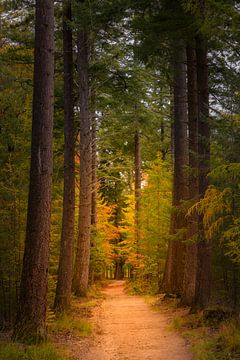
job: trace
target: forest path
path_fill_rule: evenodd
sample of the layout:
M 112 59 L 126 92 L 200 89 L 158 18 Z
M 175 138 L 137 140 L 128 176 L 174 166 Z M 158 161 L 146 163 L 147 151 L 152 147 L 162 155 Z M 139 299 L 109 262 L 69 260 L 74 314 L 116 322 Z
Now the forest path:
M 169 319 L 166 314 L 155 312 L 147 305 L 142 297 L 127 295 L 124 291 L 124 281 L 114 281 L 105 289 L 106 299 L 96 311 L 93 320 L 95 327 L 95 335 L 92 341 L 83 341 L 78 348 L 74 351 L 77 355 L 79 360 L 163 360 L 192 360 L 193 356 L 187 348 L 184 340 L 179 335 L 168 329 L 169 323 Z

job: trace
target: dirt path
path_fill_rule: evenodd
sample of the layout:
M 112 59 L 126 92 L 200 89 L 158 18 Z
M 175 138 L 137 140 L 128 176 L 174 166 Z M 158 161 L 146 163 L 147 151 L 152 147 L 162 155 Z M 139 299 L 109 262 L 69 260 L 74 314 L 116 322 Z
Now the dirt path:
M 92 341 L 87 340 L 82 342 L 80 346 L 73 352 L 78 353 L 79 360 L 192 360 L 193 358 L 186 346 L 185 341 L 177 334 L 167 329 L 169 322 L 166 315 L 151 310 L 142 297 L 134 296 L 130 296 L 124 293 L 123 288 L 123 282 L 115 281 L 106 289 L 106 299 L 98 310 L 93 319 L 95 326 L 95 335 Z

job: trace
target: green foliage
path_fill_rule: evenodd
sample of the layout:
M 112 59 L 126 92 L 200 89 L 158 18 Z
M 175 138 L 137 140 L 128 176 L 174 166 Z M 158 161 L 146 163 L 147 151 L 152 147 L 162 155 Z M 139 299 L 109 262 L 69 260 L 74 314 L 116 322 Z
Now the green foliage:
M 3 360 L 62 360 L 67 358 L 60 355 L 53 345 L 49 343 L 35 346 L 27 346 L 15 343 L 0 343 L 0 359 Z
M 53 323 L 51 327 L 51 331 L 54 333 L 72 333 L 76 335 L 83 336 L 88 336 L 90 335 L 92 331 L 92 327 L 90 323 L 87 320 L 83 319 L 76 319 L 72 316 L 74 315 L 63 314 L 61 317 L 57 318 L 55 322 Z
M 14 319 L 19 288 L 19 279 L 21 271 L 21 263 L 24 244 L 27 201 L 28 185 L 28 177 L 30 145 L 31 120 L 31 90 L 32 64 L 26 61 L 32 58 L 32 51 L 23 47 L 7 45 L 0 48 L 0 78 L 1 82 L 0 101 L 1 124 L 0 125 L 0 164 L 1 168 L 0 181 L 0 275 L 1 281 L 0 286 L 1 290 L 0 305 L 0 328 L 3 326 L 9 326 Z M 13 58 L 13 52 L 19 59 Z
M 232 321 L 224 323 L 210 339 L 206 338 L 198 342 L 197 340 L 193 347 L 193 351 L 195 355 L 197 360 L 212 360 L 210 359 L 219 360 L 228 360 L 235 359 L 239 358 L 240 354 L 240 328 L 238 322 L 232 319 Z
M 114 215 L 115 207 L 111 205 L 107 205 L 104 200 L 98 199 L 97 207 L 98 211 L 98 219 L 96 227 L 92 231 L 92 244 L 91 251 L 90 264 L 92 280 L 97 280 L 105 278 L 105 269 L 113 267 L 114 255 L 114 245 L 119 237 L 119 231 L 118 227 L 114 223 Z
M 134 279 L 129 285 L 134 293 L 158 292 L 164 268 L 170 223 L 171 203 L 171 189 L 172 185 L 171 176 L 171 170 L 167 162 L 162 161 L 160 155 L 156 160 L 149 164 L 148 169 L 143 176 L 143 186 L 141 198 L 140 223 L 141 222 L 139 243 L 136 245 L 135 232 L 136 234 L 134 208 L 134 197 L 130 195 L 127 209 L 125 211 L 125 219 L 122 224 L 121 231 L 124 236 L 124 240 L 122 244 L 122 252 L 126 258 L 125 264 L 133 269 Z
M 214 317 L 211 324 L 208 319 L 206 322 L 205 316 L 203 312 L 198 313 L 194 314 L 181 315 L 175 318 L 173 322 L 173 327 L 179 331 L 190 342 L 194 356 L 198 360 L 226 360 L 237 359 L 240 355 L 240 329 L 239 320 L 236 318 L 231 318 L 227 321 L 223 319 L 218 323 L 214 322 Z M 224 310 L 215 308 L 213 313 L 223 314 Z M 212 311 L 210 309 L 205 311 Z
M 240 230 L 240 209 L 239 205 L 240 195 L 240 189 L 239 185 L 240 181 L 240 164 L 238 163 L 223 165 L 215 169 L 211 172 L 210 176 L 215 185 L 211 185 L 206 192 L 204 198 L 202 199 L 190 209 L 191 213 L 196 209 L 199 214 L 203 215 L 203 219 L 206 237 L 210 240 L 215 238 L 219 243 L 219 245 L 224 247 L 226 256 L 227 256 L 235 263 L 240 264 L 240 244 L 239 240 Z

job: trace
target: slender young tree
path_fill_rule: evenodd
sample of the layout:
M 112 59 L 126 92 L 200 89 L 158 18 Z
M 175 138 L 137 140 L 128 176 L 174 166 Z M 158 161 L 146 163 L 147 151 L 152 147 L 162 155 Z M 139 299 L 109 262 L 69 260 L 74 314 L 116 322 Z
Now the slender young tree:
M 182 241 L 186 238 L 184 234 L 185 218 L 182 208 L 182 201 L 188 199 L 188 182 L 186 170 L 188 163 L 187 123 L 187 109 L 186 86 L 186 53 L 185 48 L 181 43 L 175 46 L 174 53 L 173 98 L 173 113 L 174 117 L 173 130 L 174 169 L 173 198 L 173 210 L 171 220 L 171 236 L 178 238 L 169 241 L 167 257 L 162 287 L 165 292 L 180 294 L 182 292 L 184 268 L 185 262 L 185 246 Z
M 72 274 L 73 252 L 74 226 L 75 194 L 75 150 L 74 127 L 74 112 L 73 107 L 74 103 L 73 94 L 73 60 L 72 37 L 72 31 L 69 25 L 72 19 L 71 10 L 71 0 L 65 0 L 63 4 L 63 48 L 64 70 L 64 137 L 65 141 L 64 148 L 64 186 L 63 203 L 62 226 L 60 253 L 56 294 L 54 306 L 57 311 L 65 311 L 70 307 L 71 295 Z
M 78 49 L 78 60 L 79 82 L 80 114 L 80 194 L 79 217 L 77 248 L 75 263 L 75 268 L 73 282 L 73 287 L 74 291 L 77 296 L 85 296 L 87 291 L 89 276 L 90 250 L 90 237 L 91 215 L 91 122 L 89 108 L 89 77 L 88 73 L 89 61 L 89 39 L 87 29 L 81 29 L 78 33 L 77 45 Z
M 25 247 L 21 280 L 19 306 L 15 325 L 14 338 L 24 340 L 40 341 L 46 337 L 46 328 L 45 324 L 47 301 L 47 285 L 50 230 L 51 204 L 52 170 L 52 146 L 53 124 L 54 82 L 54 0 L 36 0 L 34 74 L 33 105 L 32 136 L 30 179 Z

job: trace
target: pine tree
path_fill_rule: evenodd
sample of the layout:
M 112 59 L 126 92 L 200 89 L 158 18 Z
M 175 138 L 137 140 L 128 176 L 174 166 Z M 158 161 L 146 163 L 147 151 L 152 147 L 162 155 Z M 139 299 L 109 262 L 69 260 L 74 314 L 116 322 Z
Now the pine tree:
M 73 93 L 73 60 L 72 37 L 72 31 L 70 27 L 70 23 L 72 19 L 71 8 L 71 0 L 66 0 L 63 4 L 63 36 L 64 80 L 64 135 L 65 139 L 64 152 L 64 184 L 63 207 L 62 223 L 61 244 L 56 294 L 54 306 L 57 311 L 66 311 L 70 306 L 71 294 L 72 274 L 73 252 L 74 228 L 75 196 L 75 149 L 74 126 L 74 113 L 73 108 L 74 104 Z
M 174 112 L 173 135 L 174 147 L 174 172 L 173 195 L 173 211 L 171 221 L 171 236 L 176 239 L 170 240 L 162 287 L 164 291 L 172 293 L 180 294 L 182 293 L 184 269 L 185 263 L 185 254 L 186 248 L 183 241 L 186 237 L 185 230 L 186 223 L 185 222 L 184 210 L 182 207 L 182 202 L 188 198 L 188 178 L 186 169 L 188 165 L 188 153 L 187 130 L 187 108 L 186 85 L 186 53 L 184 44 L 176 44 L 174 50 L 174 65 L 173 86 L 174 98 L 173 102 Z
M 207 48 L 206 39 L 200 34 L 196 39 L 197 76 L 198 90 L 198 116 L 199 120 L 198 127 L 198 133 L 199 139 L 198 146 L 199 170 L 198 168 L 199 180 L 199 198 L 203 197 L 208 185 L 207 175 L 209 171 L 210 161 L 210 139 L 209 116 L 209 101 L 208 78 L 208 71 Z M 203 228 L 202 220 L 200 217 L 199 222 L 199 239 L 197 245 L 197 260 L 196 283 L 194 305 L 195 308 L 207 306 L 210 299 L 211 291 L 211 276 L 212 254 L 211 245 L 205 238 Z
M 78 236 L 73 283 L 73 289 L 76 295 L 81 296 L 85 296 L 87 291 L 89 278 L 90 248 L 90 237 L 91 215 L 91 163 L 91 123 L 89 105 L 89 65 L 90 41 L 88 31 L 86 27 L 82 27 L 78 32 L 77 42 L 78 54 L 79 91 L 80 107 L 80 188 L 79 211 Z
M 187 78 L 188 100 L 188 118 L 189 140 L 189 200 L 195 203 L 198 199 L 198 104 L 197 81 L 196 55 L 195 44 L 193 40 L 193 44 L 189 44 L 187 47 Z M 187 227 L 187 238 L 190 243 L 186 243 L 186 257 L 183 286 L 182 302 L 188 305 L 192 305 L 194 301 L 196 282 L 197 260 L 197 250 L 196 239 L 198 231 L 198 217 L 194 214 L 189 218 L 187 218 L 188 222 Z
M 19 305 L 15 327 L 14 338 L 24 340 L 40 341 L 46 337 L 46 328 L 47 284 L 50 231 L 51 199 L 52 165 L 52 135 L 53 113 L 54 65 L 54 2 L 47 0 L 37 0 L 36 2 L 34 72 L 33 109 L 32 134 L 31 163 L 26 238 L 21 283 Z

